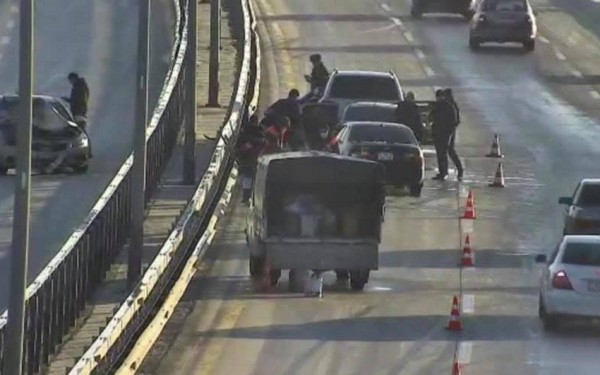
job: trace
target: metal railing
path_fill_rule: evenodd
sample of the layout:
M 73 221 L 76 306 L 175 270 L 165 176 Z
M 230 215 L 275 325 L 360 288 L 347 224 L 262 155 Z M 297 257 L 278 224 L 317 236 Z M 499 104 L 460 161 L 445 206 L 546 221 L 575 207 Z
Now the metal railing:
M 69 374 L 113 373 L 115 369 L 122 361 L 140 334 L 156 312 L 157 308 L 178 278 L 190 256 L 198 251 L 198 242 L 202 243 L 204 249 L 213 235 L 215 217 L 220 216 L 230 197 L 231 182 L 230 173 L 234 165 L 234 157 L 232 147 L 236 142 L 241 127 L 256 110 L 260 83 L 260 67 L 258 39 L 255 30 L 255 20 L 249 0 L 240 0 L 235 2 L 236 9 L 231 9 L 233 17 L 241 15 L 243 22 L 243 58 L 239 73 L 239 80 L 227 119 L 219 132 L 220 136 L 208 168 L 192 198 L 186 207 L 173 230 L 135 289 L 118 309 L 98 338 L 75 365 Z
M 88 299 L 103 279 L 112 262 L 127 239 L 130 217 L 130 194 L 131 182 L 130 169 L 134 158 L 130 155 L 108 186 L 82 224 L 76 230 L 61 249 L 26 290 L 26 299 L 24 372 L 28 374 L 37 373 L 49 360 L 84 310 Z M 177 23 L 175 43 L 172 53 L 174 60 L 167 74 L 161 94 L 147 130 L 147 139 L 146 202 L 148 202 L 157 185 L 174 147 L 183 122 L 185 97 L 184 82 L 185 75 L 183 62 L 186 48 L 186 24 L 183 0 L 174 0 L 177 16 Z M 7 311 L 0 318 L 0 372 L 4 363 Z

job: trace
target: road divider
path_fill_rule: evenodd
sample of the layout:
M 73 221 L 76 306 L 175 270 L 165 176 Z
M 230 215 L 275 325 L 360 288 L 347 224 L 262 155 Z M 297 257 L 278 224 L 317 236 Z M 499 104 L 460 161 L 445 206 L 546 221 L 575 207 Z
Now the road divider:
M 253 10 L 248 0 L 239 0 L 239 10 L 232 9 L 232 13 L 239 12 L 243 21 L 243 56 L 237 88 L 228 118 L 219 132 L 218 140 L 209 166 L 192 198 L 163 246 L 135 289 L 119 308 L 100 335 L 72 368 L 69 374 L 113 373 L 127 355 L 133 345 L 135 349 L 125 361 L 126 365 L 137 367 L 149 349 L 146 344 L 136 347 L 136 343 L 140 334 L 156 338 L 181 295 L 185 289 L 186 278 L 191 278 L 193 269 L 189 264 L 198 264 L 199 259 L 214 236 L 214 225 L 223 212 L 230 198 L 232 185 L 235 180 L 235 171 L 233 149 L 240 129 L 257 108 L 260 80 L 260 55 L 257 36 L 255 30 L 256 23 Z M 154 314 L 158 308 L 163 313 L 162 317 Z M 143 330 L 151 320 L 149 329 Z M 187 13 L 187 1 L 183 7 Z M 183 44 L 186 40 L 184 32 Z M 162 303 L 166 299 L 168 303 Z

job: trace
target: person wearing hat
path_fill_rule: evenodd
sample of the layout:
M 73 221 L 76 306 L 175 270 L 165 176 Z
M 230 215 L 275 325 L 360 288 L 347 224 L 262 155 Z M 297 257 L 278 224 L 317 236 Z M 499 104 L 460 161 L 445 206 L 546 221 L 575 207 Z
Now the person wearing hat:
M 432 133 L 438 164 L 438 174 L 432 178 L 435 180 L 445 180 L 448 174 L 448 152 L 451 139 L 456 127 L 456 120 L 457 116 L 453 105 L 449 102 L 444 94 L 443 90 L 439 89 L 435 92 L 436 101 L 430 114 L 430 119 L 432 123 Z M 459 171 L 459 178 L 462 178 L 462 165 Z
M 305 76 L 307 80 L 311 85 L 311 93 L 318 89 L 320 93 L 323 93 L 329 79 L 329 72 L 322 61 L 322 58 L 320 54 L 312 54 L 309 58 L 312 65 L 312 70 L 310 76 Z

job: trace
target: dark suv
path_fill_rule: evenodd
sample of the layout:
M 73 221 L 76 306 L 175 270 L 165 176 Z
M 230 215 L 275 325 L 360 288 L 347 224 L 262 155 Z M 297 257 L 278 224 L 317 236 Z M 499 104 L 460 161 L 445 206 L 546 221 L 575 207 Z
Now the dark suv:
M 439 13 L 460 14 L 469 20 L 473 14 L 472 10 L 477 0 L 412 0 L 411 7 L 411 17 L 418 18 L 425 13 Z
M 32 168 L 48 172 L 58 170 L 66 167 L 77 173 L 83 173 L 87 171 L 90 157 L 90 148 L 88 136 L 82 128 L 76 124 L 72 116 L 59 99 L 47 96 L 34 96 L 33 101 L 32 156 Z M 18 108 L 19 96 L 0 96 L 0 175 L 6 175 L 8 170 L 16 167 L 16 143 L 18 115 Z
M 475 9 L 475 13 L 471 21 L 469 39 L 469 47 L 473 50 L 478 49 L 481 43 L 490 42 L 496 42 L 501 43 L 512 42 L 521 43 L 526 51 L 533 51 L 535 47 L 535 39 L 537 31 L 537 27 L 534 12 L 527 0 L 480 0 Z

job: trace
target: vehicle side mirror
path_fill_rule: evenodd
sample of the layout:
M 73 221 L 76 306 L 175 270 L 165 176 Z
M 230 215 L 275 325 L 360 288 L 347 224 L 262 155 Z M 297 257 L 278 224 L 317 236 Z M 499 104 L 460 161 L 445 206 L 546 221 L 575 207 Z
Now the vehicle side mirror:
M 573 201 L 574 200 L 570 197 L 561 197 L 558 199 L 558 203 L 561 204 L 568 205 L 572 205 Z
M 536 254 L 535 261 L 537 263 L 546 263 L 547 261 L 547 256 L 544 254 L 538 254 L 537 256 Z

